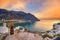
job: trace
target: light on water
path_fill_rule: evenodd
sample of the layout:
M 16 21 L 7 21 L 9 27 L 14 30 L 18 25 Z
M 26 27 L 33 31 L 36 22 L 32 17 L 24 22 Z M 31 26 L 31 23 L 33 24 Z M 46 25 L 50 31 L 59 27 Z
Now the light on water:
M 51 30 L 53 28 L 53 24 L 58 23 L 60 22 L 60 20 L 42 20 L 40 21 L 39 21 L 35 23 L 26 22 L 24 23 L 17 23 L 16 22 L 15 27 L 20 26 L 21 26 L 29 30 L 34 31 L 44 31 Z

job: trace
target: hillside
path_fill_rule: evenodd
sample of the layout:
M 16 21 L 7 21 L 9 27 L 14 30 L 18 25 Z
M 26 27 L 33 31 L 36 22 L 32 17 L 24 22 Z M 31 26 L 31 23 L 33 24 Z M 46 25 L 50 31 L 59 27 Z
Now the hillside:
M 22 20 L 20 19 L 26 20 L 35 21 L 39 21 L 39 19 L 38 19 L 33 15 L 30 13 L 26 13 L 22 11 L 12 11 L 4 9 L 0 9 L 0 20 L 3 19 L 8 19 L 6 20 L 13 19 L 17 19 Z

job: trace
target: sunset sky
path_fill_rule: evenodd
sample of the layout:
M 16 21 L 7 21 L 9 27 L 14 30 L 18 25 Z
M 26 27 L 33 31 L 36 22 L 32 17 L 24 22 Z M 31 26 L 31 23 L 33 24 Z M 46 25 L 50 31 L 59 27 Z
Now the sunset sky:
M 60 0 L 0 0 L 0 8 L 2 8 L 12 10 L 18 10 L 32 13 L 34 15 L 40 19 L 60 19 Z
M 0 8 L 8 9 L 8 10 L 17 10 L 17 11 L 24 11 L 24 12 L 28 12 L 36 16 L 37 18 L 41 20 L 59 20 L 59 21 L 47 21 L 49 25 L 50 26 L 50 23 L 52 25 L 53 23 L 55 23 L 55 22 L 60 22 L 60 0 L 0 0 Z M 47 26 L 47 23 L 45 21 L 42 24 L 45 23 L 44 26 Z M 40 26 L 40 23 L 39 23 Z M 50 27 L 49 27 L 50 28 Z M 48 28 L 47 29 L 48 29 Z

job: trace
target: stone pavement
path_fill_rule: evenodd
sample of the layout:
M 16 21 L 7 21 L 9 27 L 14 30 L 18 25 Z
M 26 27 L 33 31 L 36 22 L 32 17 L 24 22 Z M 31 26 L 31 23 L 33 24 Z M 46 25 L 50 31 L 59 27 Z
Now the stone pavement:
M 37 34 L 30 33 L 26 32 L 18 32 L 20 33 L 16 33 L 13 35 L 8 35 L 5 40 L 42 40 L 42 37 Z

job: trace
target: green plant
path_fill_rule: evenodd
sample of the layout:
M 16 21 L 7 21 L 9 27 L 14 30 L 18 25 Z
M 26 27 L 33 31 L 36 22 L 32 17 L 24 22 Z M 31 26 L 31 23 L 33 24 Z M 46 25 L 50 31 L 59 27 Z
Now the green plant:
M 56 34 L 53 36 L 60 36 L 60 34 Z
M 4 23 L 0 22 L 0 26 L 3 26 L 3 24 Z

